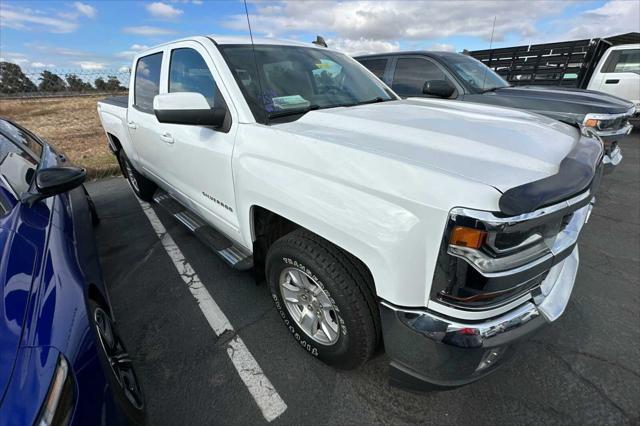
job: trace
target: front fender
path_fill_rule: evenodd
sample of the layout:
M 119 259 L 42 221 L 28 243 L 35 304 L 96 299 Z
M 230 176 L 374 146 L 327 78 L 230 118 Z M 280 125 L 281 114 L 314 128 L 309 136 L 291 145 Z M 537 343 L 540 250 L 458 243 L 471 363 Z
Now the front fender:
M 243 240 L 249 248 L 253 244 L 251 207 L 259 206 L 279 215 L 321 236 L 360 259 L 370 270 L 373 275 L 378 296 L 401 306 L 426 306 L 431 282 L 441 240 L 450 208 L 459 203 L 485 204 L 488 209 L 494 208 L 498 193 L 492 188 L 456 177 L 436 172 L 395 159 L 387 158 L 375 153 L 366 153 L 347 146 L 288 136 L 283 131 L 265 139 L 264 126 L 258 135 L 247 134 L 242 129 L 234 154 L 234 178 L 236 190 L 236 202 Z

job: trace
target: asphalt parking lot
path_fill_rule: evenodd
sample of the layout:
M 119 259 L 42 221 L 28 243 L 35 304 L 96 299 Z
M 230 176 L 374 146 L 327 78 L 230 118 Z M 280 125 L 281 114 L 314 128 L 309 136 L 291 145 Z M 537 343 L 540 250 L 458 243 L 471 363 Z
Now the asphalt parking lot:
M 484 380 L 456 390 L 418 394 L 396 389 L 387 384 L 387 358 L 382 352 L 358 371 L 337 371 L 317 361 L 295 343 L 273 307 L 266 285 L 257 286 L 250 273 L 233 271 L 163 210 L 154 206 L 156 214 L 221 310 L 222 310 L 288 408 L 272 422 L 276 424 L 366 424 L 377 423 L 500 424 L 583 423 L 636 424 L 640 421 L 640 182 L 640 132 L 636 132 L 621 142 L 625 160 L 615 171 L 604 178 L 590 222 L 584 228 L 580 244 L 581 263 L 571 302 L 562 318 L 522 345 L 515 360 Z M 267 422 L 227 355 L 228 335 L 216 336 L 124 179 L 112 178 L 87 184 L 102 220 L 96 231 L 102 264 L 120 331 L 133 357 L 146 396 L 149 425 L 173 424 L 254 424 Z

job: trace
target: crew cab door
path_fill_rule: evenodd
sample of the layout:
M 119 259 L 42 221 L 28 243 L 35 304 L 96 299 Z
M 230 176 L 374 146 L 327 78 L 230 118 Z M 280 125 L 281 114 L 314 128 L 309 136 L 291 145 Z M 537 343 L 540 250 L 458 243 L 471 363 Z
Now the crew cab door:
M 640 101 L 640 48 L 630 48 L 618 49 L 612 48 L 607 51 L 601 60 L 596 71 L 589 82 L 588 89 L 601 91 L 625 99 L 636 102 Z
M 439 80 L 446 80 L 457 89 L 454 92 L 449 98 L 456 99 L 460 92 L 459 88 L 447 74 L 441 66 L 429 58 L 417 56 L 403 56 L 395 59 L 392 65 L 392 69 L 389 78 L 391 82 L 390 86 L 397 94 L 404 98 L 409 97 L 432 97 L 423 93 L 423 88 L 426 81 Z
M 165 143 L 158 131 L 159 123 L 154 114 L 153 107 L 153 98 L 160 93 L 161 85 L 160 86 L 163 59 L 164 55 L 164 49 L 159 49 L 139 58 L 136 62 L 133 74 L 133 80 L 130 91 L 127 115 L 127 124 L 131 140 L 138 157 L 138 169 L 158 183 L 166 187 L 168 182 L 161 166 L 162 158 L 165 154 Z
M 195 125 L 159 123 L 158 127 L 160 135 L 169 141 L 164 143 L 161 165 L 164 174 L 168 174 L 172 186 L 188 200 L 190 207 L 204 219 L 231 237 L 239 238 L 232 171 L 232 155 L 238 123 L 237 114 L 209 52 L 199 43 L 191 40 L 172 44 L 165 59 L 163 78 L 163 85 L 167 93 L 184 92 L 194 92 L 202 94 L 212 108 L 223 108 L 227 110 L 227 117 L 224 125 L 219 128 Z

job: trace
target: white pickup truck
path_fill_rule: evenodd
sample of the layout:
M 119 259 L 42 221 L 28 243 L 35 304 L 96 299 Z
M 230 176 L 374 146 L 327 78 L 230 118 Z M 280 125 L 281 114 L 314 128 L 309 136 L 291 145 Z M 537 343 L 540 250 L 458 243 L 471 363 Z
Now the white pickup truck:
M 561 316 L 569 300 L 578 267 L 577 237 L 589 215 L 602 168 L 603 144 L 588 133 L 550 119 L 518 110 L 444 100 L 421 99 L 403 100 L 359 63 L 341 53 L 315 45 L 269 39 L 250 41 L 236 38 L 193 37 L 153 47 L 134 58 L 128 98 L 99 101 L 98 112 L 112 150 L 136 195 L 166 208 L 235 269 L 253 269 L 259 280 L 266 280 L 279 315 L 299 345 L 328 364 L 345 369 L 361 366 L 383 343 L 391 362 L 391 382 L 418 389 L 428 386 L 456 386 L 471 382 L 494 370 L 510 354 L 517 340 Z

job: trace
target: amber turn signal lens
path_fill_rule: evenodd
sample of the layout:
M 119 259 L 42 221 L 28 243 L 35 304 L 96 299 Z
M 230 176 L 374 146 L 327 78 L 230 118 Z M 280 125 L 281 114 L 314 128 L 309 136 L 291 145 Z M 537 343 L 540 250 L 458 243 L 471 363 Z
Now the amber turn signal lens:
M 598 120 L 596 119 L 590 119 L 586 120 L 585 123 L 584 123 L 586 127 L 596 128 L 598 124 Z
M 484 243 L 487 233 L 481 230 L 460 226 L 455 226 L 453 229 L 450 240 L 450 244 L 460 246 L 477 249 L 481 247 Z

